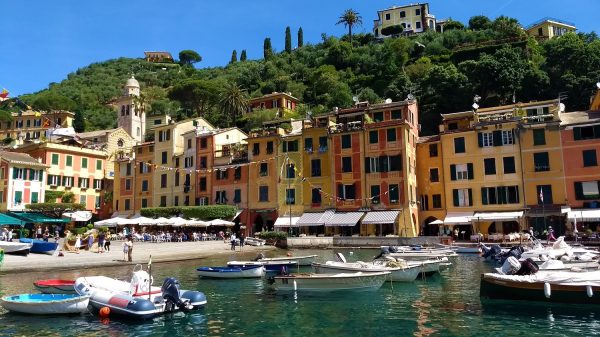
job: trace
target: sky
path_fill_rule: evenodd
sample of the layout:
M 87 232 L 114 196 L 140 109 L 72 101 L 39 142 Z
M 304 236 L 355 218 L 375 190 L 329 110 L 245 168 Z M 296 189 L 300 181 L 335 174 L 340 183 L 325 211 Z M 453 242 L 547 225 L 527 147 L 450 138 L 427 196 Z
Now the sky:
M 371 32 L 378 10 L 411 3 L 407 1 L 369 0 L 184 0 L 2 0 L 0 4 L 0 90 L 5 87 L 12 96 L 35 92 L 47 88 L 49 83 L 62 81 L 70 73 L 89 64 L 119 57 L 142 58 L 144 51 L 154 50 L 169 51 L 176 58 L 180 50 L 189 49 L 197 51 L 203 59 L 198 68 L 226 65 L 230 59 L 232 51 L 246 49 L 249 60 L 261 58 L 264 37 L 270 37 L 275 51 L 281 51 L 284 47 L 285 26 L 291 26 L 293 44 L 296 45 L 296 32 L 300 26 L 304 30 L 304 43 L 319 43 L 322 34 L 340 36 L 346 32 L 344 25 L 336 25 L 338 18 L 345 9 L 352 8 L 362 16 L 363 25 L 355 28 L 354 32 Z M 600 31 L 600 24 L 595 13 L 600 12 L 600 0 L 430 0 L 430 12 L 438 18 L 450 18 L 466 23 L 473 15 L 485 15 L 493 19 L 501 15 L 517 18 L 523 26 L 527 26 L 544 17 L 551 17 L 574 23 L 581 32 Z

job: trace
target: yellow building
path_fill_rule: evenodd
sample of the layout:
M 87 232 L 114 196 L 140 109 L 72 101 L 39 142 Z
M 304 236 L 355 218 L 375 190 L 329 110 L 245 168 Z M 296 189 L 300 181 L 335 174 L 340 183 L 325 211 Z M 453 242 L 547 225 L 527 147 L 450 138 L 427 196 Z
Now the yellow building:
M 385 28 L 399 25 L 403 27 L 403 34 L 415 34 L 424 32 L 429 29 L 434 30 L 436 26 L 436 19 L 434 15 L 430 13 L 428 3 L 419 3 L 402 6 L 393 6 L 393 7 L 378 11 L 378 18 L 374 20 L 374 25 L 373 32 L 376 37 L 385 37 Z
M 304 121 L 291 121 L 291 131 L 281 135 L 279 149 L 280 156 L 277 159 L 278 174 L 279 174 L 277 197 L 278 205 L 278 217 L 275 223 L 275 227 L 284 228 L 289 228 L 296 225 L 297 221 L 303 212 L 303 195 L 304 185 L 302 180 L 302 176 L 307 170 L 303 161 L 303 154 L 306 150 L 304 148 L 302 134 Z
M 18 113 L 12 113 L 12 121 L 0 122 L 0 133 L 5 138 L 11 138 L 17 141 L 18 145 L 31 141 L 39 141 L 49 136 L 45 133 L 50 129 L 55 127 L 68 128 L 72 127 L 74 113 L 67 111 L 40 112 L 38 111 L 29 110 Z
M 305 211 L 323 211 L 334 207 L 334 201 L 331 197 L 334 193 L 332 182 L 333 174 L 333 164 L 331 160 L 328 132 L 329 119 L 326 115 L 325 117 L 317 117 L 312 120 L 305 120 L 302 132 L 303 142 L 302 174 L 309 183 L 304 184 L 302 199 L 302 203 Z
M 544 18 L 529 26 L 526 30 L 528 35 L 532 36 L 539 39 L 550 39 L 554 37 L 558 37 L 563 35 L 569 32 L 575 32 L 577 29 L 574 24 L 569 23 L 561 20 L 550 18 Z
M 446 214 L 445 185 L 443 170 L 442 150 L 440 136 L 430 136 L 426 137 L 420 137 L 417 146 L 417 182 L 419 198 L 419 218 L 421 222 L 420 234 L 424 235 L 438 235 L 441 224 L 440 221 L 444 220 Z

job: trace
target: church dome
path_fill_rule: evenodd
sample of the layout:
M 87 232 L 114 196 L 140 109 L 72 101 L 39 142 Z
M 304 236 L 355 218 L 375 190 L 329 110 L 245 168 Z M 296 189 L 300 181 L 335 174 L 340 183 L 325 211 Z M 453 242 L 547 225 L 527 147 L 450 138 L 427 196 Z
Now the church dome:
M 125 85 L 127 87 L 135 87 L 139 88 L 140 86 L 138 81 L 137 81 L 133 75 L 132 75 L 130 79 L 128 79 Z

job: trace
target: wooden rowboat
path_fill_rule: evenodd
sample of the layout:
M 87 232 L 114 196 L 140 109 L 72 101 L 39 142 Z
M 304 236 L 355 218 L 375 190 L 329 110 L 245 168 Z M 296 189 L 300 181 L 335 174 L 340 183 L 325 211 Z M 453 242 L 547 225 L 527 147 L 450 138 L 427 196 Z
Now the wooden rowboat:
M 87 312 L 87 308 L 89 300 L 89 296 L 81 296 L 77 294 L 18 294 L 20 295 L 5 296 L 0 299 L 0 304 L 7 310 L 20 313 L 33 314 L 71 314 Z
M 50 294 L 72 294 L 76 293 L 74 287 L 75 281 L 73 280 L 47 279 L 49 280 L 39 280 L 33 283 L 36 289 L 43 293 Z

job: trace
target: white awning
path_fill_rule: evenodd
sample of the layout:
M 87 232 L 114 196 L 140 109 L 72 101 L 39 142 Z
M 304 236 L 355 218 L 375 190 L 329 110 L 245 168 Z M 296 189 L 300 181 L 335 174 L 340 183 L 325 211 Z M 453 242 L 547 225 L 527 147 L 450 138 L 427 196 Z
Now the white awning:
M 243 211 L 243 209 L 241 210 L 237 210 L 235 215 L 232 220 L 234 220 L 240 216 L 240 215 Z
M 471 218 L 474 214 L 470 212 L 448 212 L 444 220 L 444 224 L 470 224 Z
M 341 213 L 335 212 L 332 217 L 325 222 L 325 226 L 355 226 L 364 214 L 364 212 L 339 212 Z
M 295 227 L 300 217 L 291 217 L 291 223 L 290 221 L 290 217 L 288 216 L 281 216 L 276 219 L 276 220 L 274 224 L 275 227 Z
M 296 225 L 300 227 L 305 226 L 323 226 L 327 220 L 333 216 L 334 211 L 328 210 L 324 212 L 305 213 L 300 217 L 296 224 Z
M 116 227 L 117 225 L 118 218 L 110 218 L 112 219 L 108 219 L 100 221 L 94 223 L 94 227 L 96 228 L 105 227 Z
M 517 220 L 523 217 L 523 211 L 514 211 L 512 212 L 476 212 L 472 217 L 472 222 L 481 221 L 496 221 L 505 220 L 503 221 Z
M 363 220 L 362 219 L 362 224 L 391 224 L 395 223 L 398 216 L 400 212 L 396 210 L 392 210 L 390 211 L 372 211 L 368 212 Z
M 74 211 L 76 212 L 71 212 L 63 213 L 63 217 L 65 217 L 69 218 L 73 221 L 85 222 L 90 220 L 92 216 L 92 215 L 91 211 Z
M 584 210 L 572 210 L 567 213 L 567 217 L 569 220 L 584 221 L 600 221 L 600 209 L 588 209 Z

